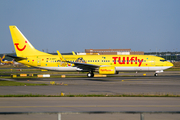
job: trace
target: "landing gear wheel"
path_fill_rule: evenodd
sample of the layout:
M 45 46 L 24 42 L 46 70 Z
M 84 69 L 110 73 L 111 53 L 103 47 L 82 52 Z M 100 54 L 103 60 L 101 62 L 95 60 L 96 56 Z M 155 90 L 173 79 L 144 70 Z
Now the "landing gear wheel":
M 156 78 L 158 74 L 156 73 L 154 75 Z
M 87 77 L 91 77 L 91 73 L 87 73 Z
M 89 73 L 88 72 L 87 77 L 94 77 L 94 73 Z

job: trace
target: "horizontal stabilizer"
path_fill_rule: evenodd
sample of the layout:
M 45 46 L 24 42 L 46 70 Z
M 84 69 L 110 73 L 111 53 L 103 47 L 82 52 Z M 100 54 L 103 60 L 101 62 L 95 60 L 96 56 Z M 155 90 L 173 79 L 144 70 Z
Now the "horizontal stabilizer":
M 14 56 L 10 55 L 7 55 L 7 56 L 15 59 L 16 61 L 23 60 L 27 59 L 28 58 Z

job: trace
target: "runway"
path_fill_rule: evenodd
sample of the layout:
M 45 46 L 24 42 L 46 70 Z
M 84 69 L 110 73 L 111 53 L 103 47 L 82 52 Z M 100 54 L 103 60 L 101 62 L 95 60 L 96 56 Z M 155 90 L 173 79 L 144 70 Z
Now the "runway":
M 24 79 L 20 79 L 16 78 L 11 80 L 30 83 L 43 83 L 50 84 L 50 81 L 54 81 L 59 85 L 39 86 L 0 86 L 0 95 L 11 94 L 41 94 L 50 95 L 48 94 L 58 95 L 62 92 L 66 94 L 104 94 L 108 95 L 113 94 L 113 95 L 120 94 L 172 94 L 180 95 L 180 72 L 172 73 L 167 72 L 166 74 L 162 74 L 157 77 L 151 76 L 136 76 L 122 77 L 114 76 L 116 77 L 98 78 L 38 78 Z M 49 97 L 41 97 L 11 98 L 5 97 L 7 98 L 0 98 L 0 112 L 23 112 L 30 111 L 28 112 L 51 111 L 180 111 L 180 97 Z M 68 115 L 62 114 L 62 120 L 76 119 L 97 120 L 101 119 L 106 120 L 118 120 L 116 119 L 124 120 L 128 119 L 129 120 L 140 119 L 140 114 L 105 114 L 101 115 L 97 114 L 86 114 Z M 33 114 L 29 115 L 0 115 L 0 119 L 7 120 L 11 119 L 16 120 L 22 119 L 31 120 L 31 119 L 38 120 L 42 120 L 57 119 L 57 115 L 53 114 L 51 115 L 47 114 L 43 115 L 39 114 Z M 180 116 L 179 114 L 145 114 L 145 120 L 157 120 L 161 119 L 166 120 L 179 120 Z
M 0 98 L 0 112 L 9 112 L 11 111 L 22 112 L 30 111 L 28 112 L 49 111 L 178 111 L 180 107 L 180 98 L 159 98 L 153 97 L 149 98 L 143 97 L 142 98 L 136 97 L 95 97 L 57 97 L 50 98 L 46 97 L 31 98 L 25 97 L 27 98 Z M 64 120 L 69 119 L 88 119 L 88 120 L 92 119 L 92 118 L 96 120 L 101 119 L 109 120 L 110 119 L 114 120 L 120 118 L 122 119 L 120 120 L 127 119 L 139 119 L 139 115 L 137 114 L 112 114 L 98 115 L 94 114 L 88 115 L 81 114 L 79 115 L 62 115 L 62 119 Z M 25 118 L 23 119 L 44 119 L 42 120 L 51 119 L 56 119 L 58 115 L 11 115 L 5 116 L 7 115 L 1 115 L 1 117 L 4 120 L 11 118 L 13 118 L 13 120 Z M 160 118 L 165 120 L 171 118 L 171 120 L 174 119 L 179 119 L 180 115 L 178 114 L 173 115 L 169 114 L 158 115 L 156 114 L 148 114 L 146 115 L 146 120 L 148 120 L 147 118 L 153 118 L 158 119 Z
M 157 77 L 151 76 L 140 76 L 118 77 L 94 78 L 34 78 L 24 79 L 16 78 L 11 80 L 30 83 L 43 83 L 50 84 L 51 81 L 55 81 L 54 82 L 59 85 L 39 86 L 1 86 L 0 89 L 0 95 L 13 94 L 31 94 L 52 95 L 60 95 L 61 91 L 67 95 L 88 94 L 104 94 L 109 95 L 130 94 L 142 94 L 157 95 L 161 94 L 162 95 L 167 94 L 180 95 L 180 72 L 176 72 L 176 74 L 168 74 L 168 72 L 165 73 L 167 74 L 161 74 Z

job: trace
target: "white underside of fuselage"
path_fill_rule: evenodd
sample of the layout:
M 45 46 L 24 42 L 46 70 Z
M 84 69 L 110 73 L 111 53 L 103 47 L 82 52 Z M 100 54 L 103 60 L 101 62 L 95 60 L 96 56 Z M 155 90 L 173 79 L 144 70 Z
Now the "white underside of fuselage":
M 78 71 L 78 68 L 76 67 L 40 67 L 38 68 L 49 70 L 55 71 L 66 72 L 73 72 Z
M 144 71 L 148 72 L 155 71 L 159 71 L 164 70 L 170 68 L 169 66 L 164 66 L 166 67 L 163 66 L 161 67 L 116 67 L 116 71 L 123 71 L 121 72 L 125 71 L 123 72 L 128 71 Z
M 170 68 L 170 66 L 165 66 L 159 67 L 160 66 L 156 67 L 115 67 L 115 70 L 118 72 L 129 72 L 133 71 L 131 72 L 136 71 L 142 71 L 149 72 L 156 71 L 160 71 Z M 39 67 L 39 68 L 48 70 L 57 71 L 64 72 L 68 72 L 83 71 L 88 71 L 86 70 L 80 69 L 76 67 Z

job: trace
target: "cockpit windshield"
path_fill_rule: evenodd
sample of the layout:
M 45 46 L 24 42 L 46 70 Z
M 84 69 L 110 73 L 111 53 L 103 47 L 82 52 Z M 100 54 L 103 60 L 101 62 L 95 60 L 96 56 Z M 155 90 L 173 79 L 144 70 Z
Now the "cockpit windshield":
M 162 62 L 167 61 L 162 59 L 160 61 Z

